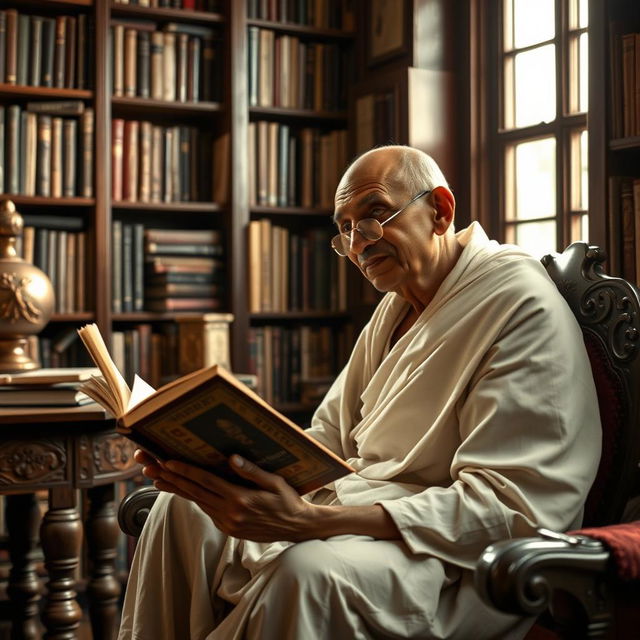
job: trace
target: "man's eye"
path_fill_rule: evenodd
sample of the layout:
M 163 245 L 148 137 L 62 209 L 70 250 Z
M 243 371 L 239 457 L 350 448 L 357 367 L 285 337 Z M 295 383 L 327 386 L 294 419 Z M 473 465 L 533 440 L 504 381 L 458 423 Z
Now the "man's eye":
M 350 231 L 352 227 L 350 222 L 346 222 L 341 225 L 340 230 L 341 233 L 346 233 Z
M 384 208 L 380 207 L 376 207 L 370 211 L 370 216 L 376 218 L 380 218 L 385 216 L 387 212 L 388 211 Z

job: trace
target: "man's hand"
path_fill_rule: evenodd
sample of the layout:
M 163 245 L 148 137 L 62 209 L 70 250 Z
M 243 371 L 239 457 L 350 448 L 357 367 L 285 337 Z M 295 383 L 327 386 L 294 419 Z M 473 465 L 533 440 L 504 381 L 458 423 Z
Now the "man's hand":
M 217 528 L 227 535 L 261 542 L 282 541 L 299 541 L 316 537 L 310 530 L 317 507 L 303 500 L 293 488 L 280 476 L 265 471 L 245 459 L 235 455 L 229 460 L 235 473 L 255 484 L 259 488 L 248 488 L 230 483 L 211 473 L 194 466 L 177 461 L 159 462 L 138 449 L 134 458 L 144 466 L 143 473 L 154 481 L 154 485 L 160 490 L 170 492 L 195 502 L 202 510 L 210 516 Z

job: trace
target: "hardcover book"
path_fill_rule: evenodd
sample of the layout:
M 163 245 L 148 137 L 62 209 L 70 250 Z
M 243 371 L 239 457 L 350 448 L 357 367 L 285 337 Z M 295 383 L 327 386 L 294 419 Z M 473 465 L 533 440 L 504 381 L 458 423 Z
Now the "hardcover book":
M 104 378 L 93 378 L 80 387 L 84 392 L 117 417 L 117 430 L 160 459 L 179 459 L 209 470 L 233 482 L 242 483 L 241 479 L 233 475 L 227 461 L 232 454 L 239 454 L 268 471 L 282 476 L 302 495 L 354 471 L 349 465 L 273 408 L 226 370 L 216 365 L 190 373 L 155 391 L 137 376 L 132 389 L 128 387 L 112 360 L 95 323 L 77 330 L 92 358 L 103 374 Z

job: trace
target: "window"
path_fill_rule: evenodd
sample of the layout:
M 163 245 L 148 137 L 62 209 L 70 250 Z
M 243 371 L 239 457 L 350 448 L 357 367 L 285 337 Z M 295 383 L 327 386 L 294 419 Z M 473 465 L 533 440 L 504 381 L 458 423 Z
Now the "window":
M 494 126 L 488 137 L 496 153 L 495 172 L 492 182 L 497 187 L 491 201 L 498 233 L 505 241 L 518 244 L 538 257 L 563 248 L 571 242 L 588 238 L 587 165 L 587 40 L 588 0 L 501 0 L 501 13 L 497 16 L 498 32 L 486 38 L 497 50 L 498 63 L 495 78 L 488 83 L 489 106 L 497 112 L 490 119 Z

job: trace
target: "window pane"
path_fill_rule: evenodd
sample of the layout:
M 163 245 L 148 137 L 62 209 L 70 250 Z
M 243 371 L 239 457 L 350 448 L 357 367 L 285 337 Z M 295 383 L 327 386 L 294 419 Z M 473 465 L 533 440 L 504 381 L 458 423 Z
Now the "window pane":
M 515 60 L 515 127 L 521 127 L 538 124 L 542 122 L 550 122 L 556 118 L 555 64 L 555 45 L 547 45 L 516 55 Z
M 514 38 L 514 44 L 516 49 L 552 39 L 555 35 L 555 15 L 554 0 L 513 0 Z
M 515 181 L 516 203 L 515 219 L 523 220 L 554 216 L 556 212 L 556 138 L 548 138 L 515 145 Z
M 587 213 L 573 216 L 571 220 L 571 236 L 569 242 L 574 242 L 581 241 L 588 242 L 588 216 Z
M 518 245 L 538 259 L 547 254 L 556 252 L 556 225 L 555 221 L 544 221 L 515 225 L 511 225 L 507 230 L 507 242 Z
M 579 0 L 579 21 L 578 26 L 581 28 L 588 26 L 588 0 Z
M 570 191 L 570 206 L 573 211 L 586 211 L 588 207 L 588 134 L 586 130 L 573 132 L 571 135 L 571 165 L 570 170 L 571 174 Z
M 579 110 L 582 112 L 586 112 L 588 108 L 588 33 L 582 33 L 579 38 Z

